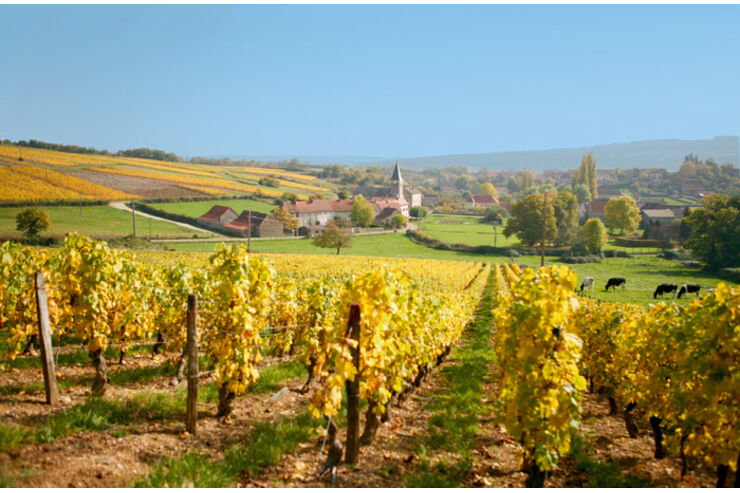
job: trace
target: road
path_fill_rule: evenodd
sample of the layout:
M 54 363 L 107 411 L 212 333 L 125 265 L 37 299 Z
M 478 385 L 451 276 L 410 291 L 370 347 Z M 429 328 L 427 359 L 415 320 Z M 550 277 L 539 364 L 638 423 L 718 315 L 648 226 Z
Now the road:
M 142 212 L 137 210 L 134 214 L 146 218 L 151 218 L 160 221 L 166 222 L 199 232 L 208 234 L 214 236 L 214 238 L 205 239 L 205 241 L 214 241 L 214 239 L 227 239 L 219 235 L 218 234 L 208 230 L 196 227 L 192 225 L 171 220 Z M 108 206 L 131 213 L 132 209 L 127 206 L 124 202 L 110 202 Z M 165 240 L 168 241 L 177 241 L 175 240 Z M 152 241 L 158 241 L 157 239 Z

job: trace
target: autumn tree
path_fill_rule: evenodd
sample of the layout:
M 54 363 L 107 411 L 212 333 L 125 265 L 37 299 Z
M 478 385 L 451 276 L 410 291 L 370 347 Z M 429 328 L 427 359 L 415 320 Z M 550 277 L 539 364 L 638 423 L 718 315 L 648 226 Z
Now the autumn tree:
M 610 199 L 606 206 L 604 211 L 606 222 L 606 226 L 612 229 L 619 228 L 621 233 L 635 231 L 639 225 L 641 217 L 640 211 L 632 197 L 624 196 Z
M 299 222 L 297 218 L 291 213 L 286 209 L 284 205 L 282 205 L 274 210 L 273 214 L 276 219 L 283 224 L 284 229 L 292 232 L 299 228 Z
M 596 174 L 596 162 L 591 152 L 583 156 L 579 169 L 576 172 L 573 177 L 572 186 L 575 187 L 579 184 L 584 184 L 589 190 L 592 201 L 598 198 Z
M 532 194 L 518 201 L 511 205 L 510 216 L 503 233 L 507 238 L 513 235 L 517 236 L 522 242 L 531 246 L 538 242 L 554 241 L 557 233 L 557 226 L 552 197 L 541 194 Z M 544 204 L 545 197 L 548 198 Z
M 492 183 L 488 182 L 484 182 L 486 183 L 481 184 L 479 188 L 479 193 L 483 195 L 490 195 L 496 198 L 498 198 L 498 193 L 495 187 Z
M 370 226 L 375 218 L 375 210 L 372 204 L 365 199 L 363 195 L 357 195 L 354 199 L 350 214 L 350 218 L 353 223 L 361 227 L 366 227 Z
M 322 232 L 315 236 L 312 241 L 314 245 L 323 248 L 336 248 L 337 255 L 339 255 L 341 248 L 350 248 L 352 245 L 352 233 L 345 229 L 340 228 L 334 221 L 330 221 Z
M 587 220 L 581 230 L 582 237 L 587 249 L 592 253 L 599 253 L 608 240 L 607 232 L 605 226 L 599 218 L 592 218 Z
M 16 230 L 21 232 L 30 239 L 36 238 L 40 233 L 47 230 L 51 224 L 48 214 L 40 208 L 27 208 L 20 212 L 16 216 Z

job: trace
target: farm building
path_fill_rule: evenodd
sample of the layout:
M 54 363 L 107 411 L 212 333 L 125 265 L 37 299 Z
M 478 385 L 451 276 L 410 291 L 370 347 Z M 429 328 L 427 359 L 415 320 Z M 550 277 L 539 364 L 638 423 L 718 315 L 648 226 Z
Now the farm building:
M 669 209 L 643 209 L 640 211 L 642 216 L 640 227 L 645 227 L 645 225 L 651 221 L 654 222 L 659 221 L 662 223 L 666 223 L 673 222 L 677 218 L 673 211 Z
M 197 218 L 197 222 L 202 225 L 208 227 L 220 229 L 220 227 L 237 219 L 238 215 L 232 208 L 218 205 L 214 205 L 207 213 Z
M 299 220 L 299 226 L 325 225 L 330 221 L 337 219 L 349 220 L 351 210 L 353 203 L 353 199 L 329 200 L 312 200 L 306 201 L 294 201 L 285 203 L 285 208 Z
M 224 231 L 235 235 L 250 236 L 250 228 L 252 237 L 278 237 L 284 235 L 284 225 L 271 214 L 267 214 L 254 211 L 247 211 L 245 210 L 233 221 L 224 225 Z
M 489 208 L 493 206 L 498 204 L 498 199 L 491 195 L 483 194 L 478 195 L 471 195 L 469 199 L 466 203 L 466 208 L 469 210 L 476 208 Z
M 600 199 L 580 204 L 579 209 L 579 220 L 583 220 L 585 218 L 600 218 L 603 222 L 605 218 L 604 211 L 606 206 L 609 200 L 604 199 Z

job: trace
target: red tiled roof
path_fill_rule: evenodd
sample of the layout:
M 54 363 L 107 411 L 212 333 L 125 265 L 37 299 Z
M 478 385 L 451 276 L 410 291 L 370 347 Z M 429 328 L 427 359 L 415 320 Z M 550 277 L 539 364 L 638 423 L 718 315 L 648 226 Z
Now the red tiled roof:
M 235 220 L 224 225 L 224 227 L 241 231 L 248 229 L 249 227 L 250 211 L 243 211 Z M 259 224 L 266 215 L 266 214 L 253 211 L 251 213 L 251 220 L 253 224 Z
M 381 222 L 392 217 L 397 214 L 403 214 L 399 208 L 391 207 L 387 207 L 382 209 L 382 210 L 375 218 L 374 222 Z
M 211 221 L 216 221 L 229 211 L 235 212 L 230 207 L 215 205 L 206 213 L 197 219 L 201 219 Z
M 605 209 L 605 207 L 608 202 L 608 200 L 594 200 L 590 202 L 590 211 L 593 213 L 603 213 Z
M 376 205 L 381 211 L 387 208 L 399 208 L 399 209 L 403 206 L 407 206 L 408 202 L 404 198 L 380 197 L 375 197 L 370 200 L 370 202 Z
M 472 201 L 477 204 L 496 204 L 498 201 L 491 195 L 484 194 L 482 195 L 472 195 Z
M 320 199 L 316 200 L 287 202 L 285 204 L 286 209 L 293 214 L 304 213 L 337 212 L 348 212 L 351 210 L 353 203 L 353 199 L 347 199 L 331 201 L 324 199 Z

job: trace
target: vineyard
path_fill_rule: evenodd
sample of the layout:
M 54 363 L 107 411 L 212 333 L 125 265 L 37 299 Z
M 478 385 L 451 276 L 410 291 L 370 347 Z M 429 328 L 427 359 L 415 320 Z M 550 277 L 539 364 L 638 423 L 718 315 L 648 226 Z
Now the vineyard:
M 0 175 L 3 179 L 0 189 L 0 202 L 65 201 L 93 200 L 121 200 L 138 196 L 152 198 L 163 196 L 238 195 L 246 193 L 260 194 L 266 197 L 279 197 L 286 191 L 295 193 L 300 198 L 307 198 L 308 192 L 329 192 L 327 188 L 311 184 L 317 177 L 287 170 L 236 166 L 214 166 L 198 164 L 169 162 L 130 157 L 63 152 L 41 149 L 0 145 Z M 264 176 L 274 177 L 277 188 L 260 186 L 258 182 Z M 161 188 L 152 190 L 144 185 L 148 182 Z
M 339 469 L 339 486 L 388 485 L 492 485 L 481 478 L 501 466 L 479 440 L 490 429 L 514 455 L 516 472 L 502 474 L 530 486 L 558 485 L 558 474 L 571 469 L 583 429 L 591 425 L 583 410 L 601 397 L 624 423 L 623 433 L 644 444 L 644 422 L 650 423 L 655 457 L 680 460 L 682 477 L 715 471 L 717 484 L 730 482 L 738 463 L 740 400 L 740 289 L 720 284 L 716 291 L 683 306 L 661 303 L 646 307 L 593 301 L 575 296 L 576 275 L 569 267 L 522 269 L 512 264 L 492 266 L 477 262 L 298 255 L 248 255 L 243 247 L 220 246 L 214 254 L 174 258 L 163 253 L 134 254 L 110 249 L 105 243 L 69 234 L 60 250 L 48 251 L 7 243 L 0 245 L 0 333 L 4 338 L 2 393 L 13 404 L 0 425 L 0 454 L 16 459 L 14 469 L 0 472 L 23 485 L 53 485 L 31 474 L 27 480 L 17 466 L 24 458 L 40 453 L 51 466 L 59 462 L 54 443 L 75 447 L 75 433 L 104 433 L 89 455 L 125 440 L 141 449 L 153 434 L 171 450 L 143 463 L 125 445 L 112 461 L 133 461 L 134 478 L 107 465 L 78 485 L 207 486 L 319 486 L 312 470 L 339 446 L 346 462 L 357 466 Z M 39 368 L 30 354 L 38 342 L 59 387 L 59 397 L 38 386 Z M 460 455 L 457 464 L 427 459 L 431 447 Z M 39 422 L 44 392 L 55 410 Z M 51 332 L 47 350 L 38 329 L 47 318 Z M 280 414 L 265 423 L 253 409 L 264 407 L 263 415 Z M 457 425 L 462 427 L 447 438 L 434 438 Z M 259 392 L 269 392 L 268 400 L 258 400 Z M 22 380 L 35 374 L 34 386 Z

